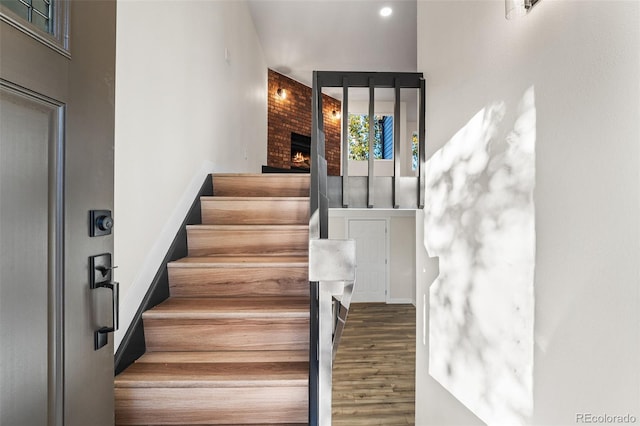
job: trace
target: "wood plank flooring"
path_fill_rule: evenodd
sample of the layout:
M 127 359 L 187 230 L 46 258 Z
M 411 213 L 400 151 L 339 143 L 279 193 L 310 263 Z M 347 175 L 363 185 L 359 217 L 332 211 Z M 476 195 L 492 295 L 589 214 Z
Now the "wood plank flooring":
M 415 418 L 415 307 L 411 305 L 387 305 L 382 303 L 352 304 L 334 364 L 333 375 L 333 399 L 332 422 L 333 426 L 383 425 L 387 426 L 414 424 Z

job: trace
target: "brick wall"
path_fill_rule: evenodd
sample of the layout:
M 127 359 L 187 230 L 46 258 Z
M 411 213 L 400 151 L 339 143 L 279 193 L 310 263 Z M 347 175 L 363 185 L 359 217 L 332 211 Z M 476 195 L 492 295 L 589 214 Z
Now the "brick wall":
M 290 168 L 291 150 L 291 132 L 311 136 L 312 117 L 311 106 L 312 89 L 300 83 L 272 70 L 268 70 L 268 152 L 267 165 L 280 168 Z M 324 126 L 326 141 L 326 156 L 329 175 L 340 175 L 340 144 L 341 120 L 332 116 L 333 111 L 341 112 L 341 102 L 324 94 L 323 97 Z M 286 89 L 286 99 L 281 99 L 276 93 L 278 88 Z

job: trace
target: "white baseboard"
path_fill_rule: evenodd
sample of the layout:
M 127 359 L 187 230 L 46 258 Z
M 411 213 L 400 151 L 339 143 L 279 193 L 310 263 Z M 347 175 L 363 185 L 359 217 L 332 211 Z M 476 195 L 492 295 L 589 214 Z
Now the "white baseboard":
M 386 302 L 388 304 L 411 304 L 415 306 L 415 302 L 410 298 L 396 298 L 392 299 L 388 299 Z
M 136 278 L 127 292 L 126 297 L 120 300 L 120 329 L 114 333 L 114 353 L 118 348 L 150 286 L 173 241 L 201 188 L 206 176 L 212 173 L 215 167 L 213 162 L 205 161 L 192 178 L 179 201 L 164 226 L 152 248 L 150 249 Z

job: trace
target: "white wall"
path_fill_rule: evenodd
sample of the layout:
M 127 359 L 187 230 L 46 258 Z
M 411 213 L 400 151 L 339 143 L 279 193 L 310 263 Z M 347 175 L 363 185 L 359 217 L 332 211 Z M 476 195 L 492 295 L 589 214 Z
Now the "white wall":
M 267 67 L 246 3 L 242 1 L 125 1 L 118 1 L 117 20 L 116 119 L 115 140 L 115 209 L 114 214 L 116 279 L 121 282 L 121 330 L 116 335 L 116 345 L 126 330 L 176 232 L 207 173 L 214 172 L 259 172 L 261 164 L 266 164 L 267 86 Z
M 639 226 L 640 210 L 640 127 L 640 3 L 636 1 L 541 1 L 525 19 L 505 21 L 503 1 L 418 1 L 418 71 L 424 72 L 427 80 L 427 145 L 430 155 L 452 137 L 482 107 L 498 100 L 514 106 L 530 86 L 535 88 L 537 113 L 536 190 L 535 346 L 533 379 L 535 408 L 529 424 L 552 425 L 576 424 L 577 413 L 618 415 L 633 414 L 640 420 L 640 275 Z M 423 318 L 423 301 L 428 305 L 428 285 L 437 274 L 437 266 L 418 251 L 416 425 L 466 425 L 482 423 L 427 374 L 428 344 L 422 337 L 428 319 Z
M 415 241 L 416 237 L 415 226 L 415 210 L 359 209 L 329 209 L 329 238 L 336 239 L 343 239 L 348 238 L 348 220 L 353 219 L 380 219 L 387 220 L 389 225 L 389 281 L 387 303 L 415 303 L 415 280 L 416 262 Z
M 415 304 L 415 234 L 415 213 L 408 216 L 391 216 L 390 225 L 390 260 L 391 282 L 389 298 L 390 303 L 394 301 Z
M 438 262 L 436 258 L 429 258 L 422 236 L 424 232 L 424 211 L 419 209 L 416 213 L 416 316 L 416 355 L 415 422 L 416 426 L 431 426 L 450 425 L 471 426 L 484 424 L 466 408 L 450 393 L 433 378 L 429 374 L 429 340 L 429 287 L 439 274 Z

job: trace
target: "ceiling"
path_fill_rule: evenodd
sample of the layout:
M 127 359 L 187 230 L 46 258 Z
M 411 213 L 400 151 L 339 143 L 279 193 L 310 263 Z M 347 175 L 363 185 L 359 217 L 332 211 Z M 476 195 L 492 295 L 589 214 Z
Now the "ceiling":
M 417 4 L 414 0 L 248 0 L 249 7 L 264 53 L 268 67 L 311 87 L 313 70 L 334 71 L 398 71 L 409 72 L 416 71 L 417 63 Z M 379 11 L 383 6 L 390 6 L 393 11 L 389 17 L 381 17 Z M 366 90 L 359 93 L 350 93 L 350 100 L 368 96 Z M 341 90 L 327 89 L 327 93 L 341 99 Z M 376 99 L 388 98 L 388 93 L 376 91 Z

